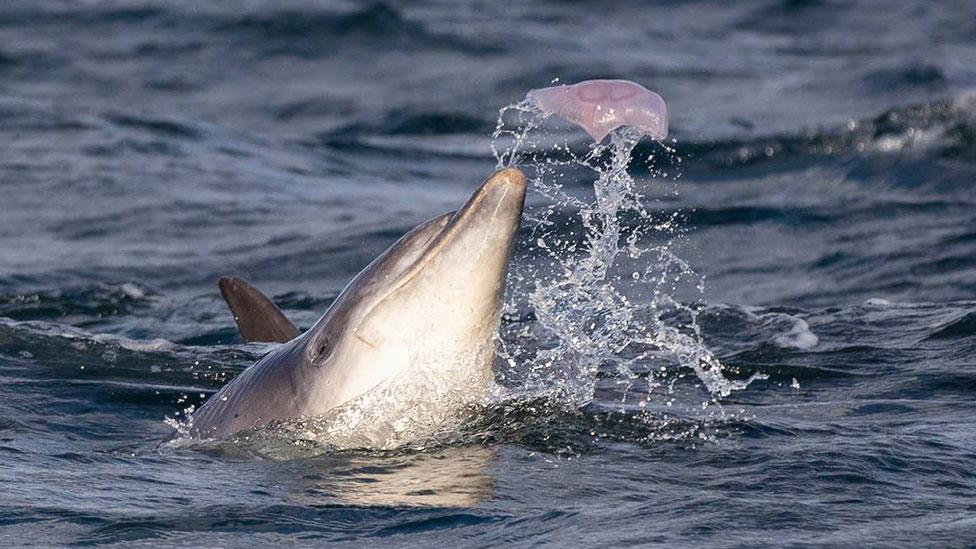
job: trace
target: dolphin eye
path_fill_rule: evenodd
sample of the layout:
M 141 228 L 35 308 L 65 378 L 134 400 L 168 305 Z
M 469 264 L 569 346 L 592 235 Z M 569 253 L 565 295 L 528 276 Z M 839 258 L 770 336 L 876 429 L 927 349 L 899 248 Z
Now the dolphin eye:
M 317 343 L 314 348 L 314 360 L 319 360 L 327 357 L 331 353 L 332 347 L 329 340 L 324 340 Z

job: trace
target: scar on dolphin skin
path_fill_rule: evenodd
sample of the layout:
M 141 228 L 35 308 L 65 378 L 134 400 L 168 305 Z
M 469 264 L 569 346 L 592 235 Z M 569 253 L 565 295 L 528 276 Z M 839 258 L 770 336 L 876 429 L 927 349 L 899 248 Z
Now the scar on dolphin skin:
M 631 126 L 642 130 L 655 139 L 662 139 L 668 135 L 667 107 L 661 96 L 634 82 L 626 80 L 598 80 L 585 81 L 570 85 L 563 85 L 532 90 L 526 95 L 527 99 L 544 112 L 556 115 L 583 128 L 598 144 L 611 132 L 622 126 Z

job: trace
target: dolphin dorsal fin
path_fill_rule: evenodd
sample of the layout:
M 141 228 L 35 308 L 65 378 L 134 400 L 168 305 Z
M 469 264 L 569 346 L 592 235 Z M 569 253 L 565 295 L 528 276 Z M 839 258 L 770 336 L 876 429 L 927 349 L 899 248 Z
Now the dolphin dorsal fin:
M 240 277 L 220 277 L 218 284 L 220 290 L 232 313 L 245 342 L 287 342 L 300 334 L 299 330 L 284 315 L 272 301 Z

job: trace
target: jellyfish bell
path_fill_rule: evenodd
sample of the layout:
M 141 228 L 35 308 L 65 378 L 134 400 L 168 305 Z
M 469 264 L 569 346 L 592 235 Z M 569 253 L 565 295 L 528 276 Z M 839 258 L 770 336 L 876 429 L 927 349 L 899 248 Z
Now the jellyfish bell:
M 668 126 L 666 104 L 661 96 L 632 81 L 622 80 L 588 80 L 572 85 L 563 85 L 531 90 L 527 95 L 527 99 L 544 112 L 554 114 L 581 127 L 598 143 L 614 130 L 622 126 L 633 126 L 654 139 L 666 138 Z

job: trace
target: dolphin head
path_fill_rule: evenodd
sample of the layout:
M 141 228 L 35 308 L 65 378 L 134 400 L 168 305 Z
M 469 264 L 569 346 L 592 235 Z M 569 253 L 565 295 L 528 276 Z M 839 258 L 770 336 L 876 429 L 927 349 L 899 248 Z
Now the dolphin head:
M 192 434 L 199 437 L 220 437 L 275 421 L 323 415 L 379 393 L 353 415 L 370 419 L 353 426 L 366 437 L 351 439 L 347 446 L 381 446 L 391 444 L 390 429 L 401 436 L 403 419 L 424 415 L 427 427 L 452 415 L 460 406 L 482 400 L 491 386 L 495 335 L 498 327 L 505 279 L 514 241 L 520 223 L 526 188 L 524 175 L 511 167 L 491 175 L 460 210 L 434 218 L 407 233 L 354 278 L 314 327 L 270 352 L 211 397 L 192 417 Z
M 425 380 L 417 385 L 465 395 L 474 396 L 488 389 L 505 280 L 515 237 L 520 224 L 526 189 L 525 175 L 512 167 L 493 173 L 457 213 L 443 215 L 409 232 L 354 279 L 324 316 L 304 337 L 310 363 L 317 365 L 316 386 L 309 399 L 310 413 L 319 413 L 361 395 L 395 377 Z

